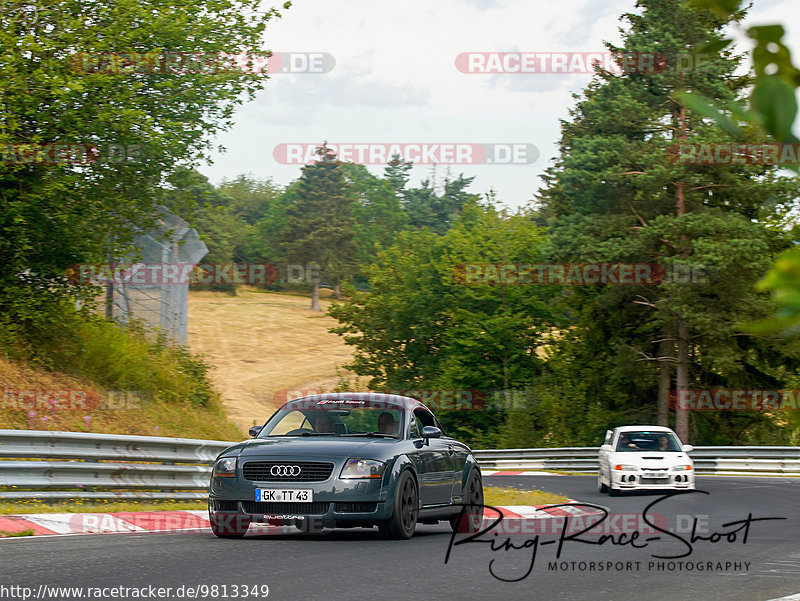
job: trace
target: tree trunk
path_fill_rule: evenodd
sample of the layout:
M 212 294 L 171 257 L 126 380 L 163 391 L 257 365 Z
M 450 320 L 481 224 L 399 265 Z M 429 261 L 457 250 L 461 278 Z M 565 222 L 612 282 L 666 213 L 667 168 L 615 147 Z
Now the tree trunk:
M 319 281 L 315 280 L 313 283 L 312 299 L 311 304 L 311 311 L 320 311 L 319 294 Z
M 689 381 L 689 336 L 688 325 L 684 317 L 678 316 L 677 321 L 677 353 L 676 376 L 676 398 L 680 399 L 682 390 L 687 390 Z M 676 426 L 675 431 L 683 444 L 688 444 L 689 426 L 687 409 L 683 408 L 680 403 L 676 403 L 675 409 L 676 413 Z M 686 213 L 686 204 L 684 182 L 678 181 L 676 187 L 676 198 L 677 204 L 676 211 L 679 218 Z M 685 106 L 681 106 L 678 113 L 679 127 L 679 136 L 681 141 L 685 141 L 687 137 L 686 110 Z M 682 233 L 681 238 L 682 245 L 681 257 L 686 260 L 690 254 L 688 235 Z M 681 82 L 683 82 L 683 74 L 681 74 Z
M 684 318 L 678 318 L 677 362 L 676 379 L 676 394 L 679 400 L 681 390 L 688 390 L 689 378 L 689 336 L 688 325 Z M 680 403 L 677 403 L 675 408 L 676 414 L 676 427 L 675 431 L 683 444 L 689 444 L 688 437 L 689 433 L 688 412 L 686 408 L 681 407 Z
M 667 340 L 662 340 L 659 344 L 658 354 L 659 356 L 659 373 L 658 396 L 658 425 L 668 427 L 669 425 L 669 395 L 671 383 L 671 361 L 670 359 L 673 355 L 673 346 L 671 341 Z
M 341 284 L 338 280 L 335 284 L 333 293 L 336 300 L 341 300 L 342 298 L 342 293 Z

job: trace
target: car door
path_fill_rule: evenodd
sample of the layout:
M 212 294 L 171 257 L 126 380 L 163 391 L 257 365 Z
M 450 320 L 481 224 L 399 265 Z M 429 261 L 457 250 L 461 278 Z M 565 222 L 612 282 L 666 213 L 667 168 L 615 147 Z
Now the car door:
M 610 460 L 611 452 L 601 450 L 598 457 L 599 471 L 601 479 L 610 481 Z M 615 431 L 611 430 L 607 430 L 603 445 L 611 445 L 615 443 Z
M 443 440 L 447 441 L 448 453 L 450 459 L 452 472 L 452 485 L 451 498 L 461 498 L 463 495 L 463 481 L 465 476 L 464 471 L 467 466 L 467 458 L 469 454 L 469 448 L 452 437 L 447 436 L 443 436 Z M 437 419 L 435 425 L 444 431 Z
M 423 439 L 418 435 L 423 426 L 436 426 L 432 413 L 418 407 L 413 413 L 412 427 L 418 430 L 413 434 L 418 458 L 417 466 L 420 483 L 420 497 L 423 506 L 450 504 L 453 486 L 453 471 L 451 455 L 453 451 L 446 438 L 437 438 Z

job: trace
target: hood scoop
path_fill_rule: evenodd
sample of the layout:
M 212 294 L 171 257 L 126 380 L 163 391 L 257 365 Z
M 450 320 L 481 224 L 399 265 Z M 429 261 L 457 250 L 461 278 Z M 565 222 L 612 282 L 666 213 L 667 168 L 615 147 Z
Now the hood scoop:
M 665 458 L 662 456 L 644 456 L 641 458 L 648 460 L 662 460 Z

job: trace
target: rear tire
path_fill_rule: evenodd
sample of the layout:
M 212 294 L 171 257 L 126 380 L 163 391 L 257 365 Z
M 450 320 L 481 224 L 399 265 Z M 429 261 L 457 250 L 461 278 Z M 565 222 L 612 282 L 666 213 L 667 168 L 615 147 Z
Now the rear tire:
M 482 481 L 480 476 L 477 470 L 473 469 L 468 478 L 465 492 L 463 502 L 464 507 L 461 513 L 449 519 L 449 522 L 453 531 L 459 533 L 473 534 L 479 531 L 482 526 L 484 513 L 483 509 L 484 499 Z
M 386 538 L 405 540 L 409 539 L 413 536 L 416 527 L 419 505 L 419 497 L 416 482 L 409 470 L 403 470 L 395 488 L 393 513 L 389 519 L 378 524 L 379 531 Z

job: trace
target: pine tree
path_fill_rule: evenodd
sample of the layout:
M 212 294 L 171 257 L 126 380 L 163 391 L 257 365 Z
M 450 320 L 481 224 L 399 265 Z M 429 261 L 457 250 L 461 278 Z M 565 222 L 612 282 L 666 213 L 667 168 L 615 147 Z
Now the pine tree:
M 640 14 L 623 14 L 630 25 L 620 48 L 607 43 L 608 50 L 619 53 L 619 61 L 655 55 L 667 59 L 654 69 L 625 69 L 617 75 L 600 69 L 562 126 L 559 158 L 548 172 L 546 186 L 540 193 L 543 213 L 551 218 L 553 261 L 659 264 L 667 274 L 686 273 L 713 277 L 688 283 L 673 281 L 654 286 L 591 287 L 566 291 L 566 303 L 588 356 L 604 358 L 603 372 L 613 376 L 593 391 L 613 404 L 609 391 L 633 407 L 647 405 L 647 394 L 658 393 L 659 419 L 664 421 L 673 365 L 677 390 L 707 385 L 748 387 L 772 381 L 780 366 L 794 362 L 762 339 L 741 335 L 736 323 L 768 311 L 768 302 L 752 290 L 774 252 L 787 244 L 779 229 L 766 226 L 776 207 L 797 193 L 797 185 L 763 165 L 690 165 L 675 160 L 674 145 L 735 143 L 728 135 L 678 102 L 675 94 L 685 89 L 725 102 L 740 98 L 750 78 L 734 74 L 741 58 L 727 51 L 692 66 L 689 49 L 722 39 L 723 26 L 744 14 L 721 18 L 708 11 L 689 7 L 683 0 L 639 0 Z M 689 438 L 688 414 L 676 410 L 676 430 L 683 441 Z M 648 371 L 648 384 L 642 387 L 640 360 L 657 363 L 658 371 Z M 714 417 L 742 424 L 743 416 Z
M 356 270 L 356 258 L 354 200 L 347 192 L 342 166 L 333 152 L 325 144 L 317 149 L 318 158 L 314 164 L 303 167 L 302 173 L 295 190 L 296 200 L 288 209 L 282 244 L 288 262 L 306 265 L 315 264 L 320 267 L 320 276 L 327 276 L 334 285 L 337 296 L 342 282 L 353 276 Z M 311 310 L 319 311 L 319 277 L 313 279 Z

